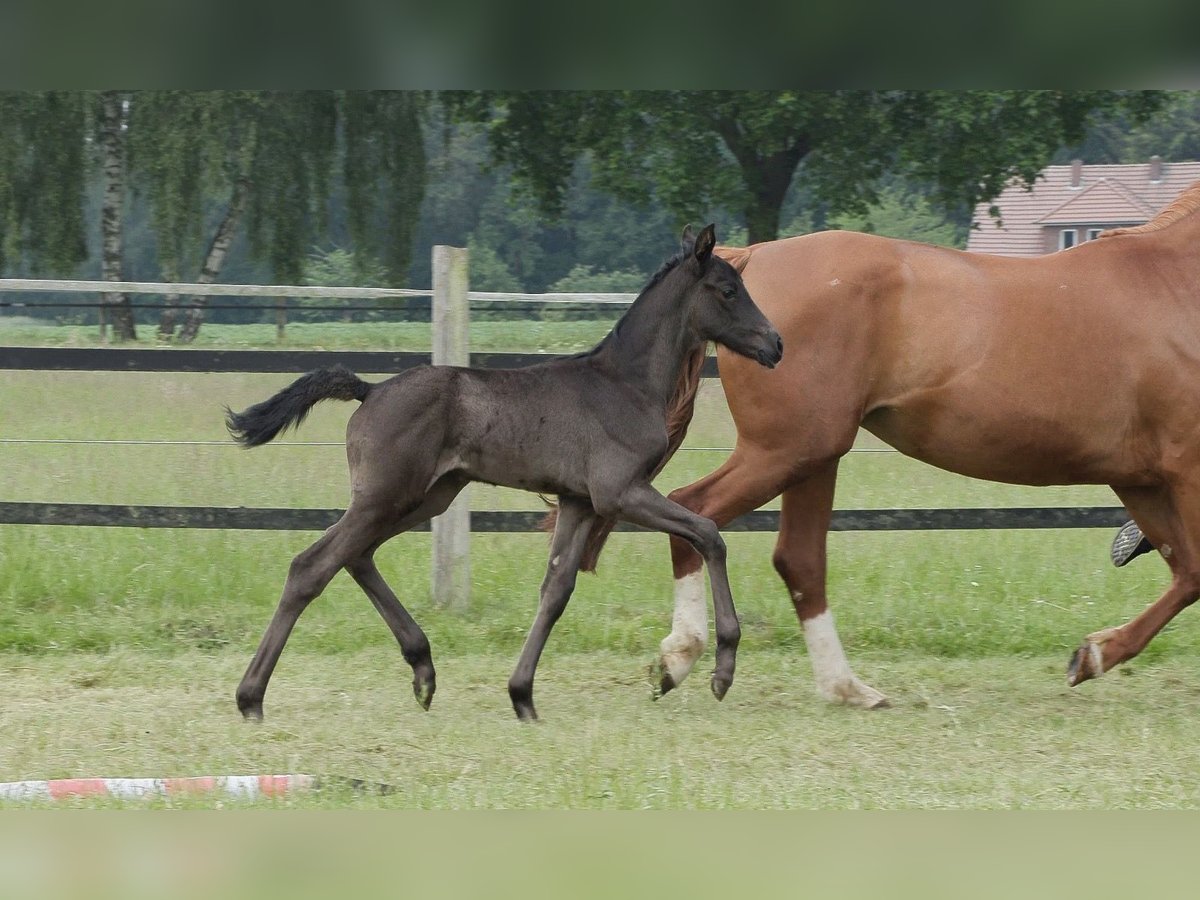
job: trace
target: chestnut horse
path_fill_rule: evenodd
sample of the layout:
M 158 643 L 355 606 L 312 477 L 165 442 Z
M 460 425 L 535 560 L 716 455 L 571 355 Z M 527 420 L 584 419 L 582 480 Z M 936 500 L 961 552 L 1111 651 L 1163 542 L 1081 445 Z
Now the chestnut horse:
M 857 678 L 847 661 L 826 602 L 826 542 L 839 460 L 851 447 L 860 426 L 912 457 L 956 473 L 988 480 L 1029 485 L 1108 484 L 1170 567 L 1171 583 L 1164 594 L 1131 622 L 1088 634 L 1068 665 L 1068 684 L 1078 685 L 1137 655 L 1171 618 L 1200 597 L 1200 191 L 1199 182 L 1146 225 L 1113 230 L 1067 251 L 1031 259 L 991 256 L 850 232 L 819 233 L 718 252 L 742 271 L 748 289 L 789 348 L 780 366 L 769 371 L 718 347 L 721 380 L 738 433 L 734 452 L 715 472 L 670 494 L 673 501 L 722 525 L 782 494 L 781 524 L 773 561 L 791 596 L 808 645 L 818 691 L 826 699 L 868 707 L 886 703 L 883 695 Z M 671 538 L 676 591 L 673 629 L 660 647 L 660 690 L 668 691 L 686 676 L 705 647 L 707 626 L 700 558 L 685 542 Z

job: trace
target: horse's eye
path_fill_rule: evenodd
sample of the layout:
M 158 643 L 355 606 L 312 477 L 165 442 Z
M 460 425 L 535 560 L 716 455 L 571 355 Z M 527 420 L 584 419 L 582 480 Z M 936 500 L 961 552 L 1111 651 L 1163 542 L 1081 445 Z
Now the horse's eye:
M 722 295 L 726 300 L 730 300 L 735 297 L 737 292 L 735 287 L 725 287 L 722 291 Z

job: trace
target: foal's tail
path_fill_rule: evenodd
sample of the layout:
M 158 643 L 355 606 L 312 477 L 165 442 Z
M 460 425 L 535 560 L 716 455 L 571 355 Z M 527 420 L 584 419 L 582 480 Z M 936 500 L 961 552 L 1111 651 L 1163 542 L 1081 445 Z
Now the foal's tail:
M 651 478 L 659 474 L 681 445 L 685 437 L 694 412 L 694 405 L 707 353 L 707 345 L 700 347 L 685 361 L 667 411 L 668 447 L 664 455 L 654 469 Z M 586 543 L 580 566 L 581 571 L 594 572 L 601 552 L 617 521 L 611 518 L 596 518 Z M 555 505 L 540 524 L 543 530 L 553 532 L 557 521 L 558 509 Z
M 226 408 L 226 426 L 233 438 L 246 447 L 254 447 L 267 443 L 287 428 L 298 426 L 316 403 L 328 399 L 364 401 L 373 386 L 342 366 L 320 368 L 305 375 L 269 399 L 250 407 L 240 414 Z

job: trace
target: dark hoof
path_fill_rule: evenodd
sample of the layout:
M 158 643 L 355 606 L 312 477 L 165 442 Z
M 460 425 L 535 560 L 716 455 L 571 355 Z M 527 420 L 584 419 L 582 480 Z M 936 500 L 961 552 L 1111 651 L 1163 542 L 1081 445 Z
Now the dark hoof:
M 1115 567 L 1122 567 L 1135 558 L 1151 551 L 1153 547 L 1134 521 L 1130 521 L 1122 527 L 1114 538 L 1110 552 L 1111 559 Z
M 713 675 L 711 682 L 711 689 L 713 694 L 718 701 L 723 700 L 729 689 L 732 683 L 731 679 L 720 677 Z
M 660 662 L 654 662 L 648 668 L 651 684 L 651 700 L 656 701 L 677 687 L 675 680 Z
M 436 688 L 435 681 L 431 678 L 425 681 L 414 677 L 413 686 L 413 690 L 416 700 L 425 711 L 429 710 Z
M 245 721 L 262 722 L 264 718 L 262 700 L 255 701 L 239 697 L 237 700 L 238 707 Z
M 510 700 L 517 717 L 524 722 L 530 722 L 537 721 L 538 717 L 532 699 L 532 685 L 514 684 L 510 682 L 509 689 Z
M 534 708 L 531 704 L 527 705 L 514 706 L 514 710 L 519 720 L 528 723 L 533 723 L 538 721 L 538 716 Z

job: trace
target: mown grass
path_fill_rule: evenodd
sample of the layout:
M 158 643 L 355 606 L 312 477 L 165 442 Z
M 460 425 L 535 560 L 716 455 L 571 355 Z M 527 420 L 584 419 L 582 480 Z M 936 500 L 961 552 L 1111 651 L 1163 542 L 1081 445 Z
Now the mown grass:
M 407 670 L 387 630 L 349 578 L 340 575 L 300 621 L 268 696 L 268 722 L 260 729 L 241 724 L 231 694 L 275 604 L 290 558 L 315 538 L 312 534 L 2 526 L 0 530 L 0 779 L 299 771 L 388 782 L 403 789 L 385 797 L 318 795 L 296 803 L 434 807 L 979 806 L 1194 806 L 1195 714 L 1200 692 L 1200 634 L 1185 614 L 1120 674 L 1069 692 L 1062 677 L 1067 657 L 1085 633 L 1134 616 L 1162 590 L 1166 569 L 1153 558 L 1116 571 L 1107 561 L 1108 531 L 845 533 L 830 536 L 830 595 L 844 643 L 861 676 L 892 697 L 896 708 L 878 715 L 833 708 L 816 700 L 799 628 L 770 562 L 772 534 L 729 534 L 731 578 L 744 632 L 737 684 L 724 705 L 710 699 L 702 670 L 677 694 L 651 705 L 644 673 L 670 623 L 671 577 L 665 538 L 632 534 L 615 535 L 596 576 L 583 578 L 546 651 L 536 691 L 545 726 L 518 728 L 502 689 L 534 612 L 547 547 L 541 534 L 473 535 L 471 603 L 461 614 L 431 608 L 428 534 L 401 535 L 378 554 L 383 573 L 431 636 L 440 677 L 434 712 L 424 716 L 409 695 Z M 332 446 L 273 446 L 243 453 L 224 436 L 220 408 L 260 401 L 290 376 L 7 372 L 0 376 L 0 439 L 215 441 L 205 445 L 0 444 L 0 499 L 75 502 L 218 505 L 341 506 L 346 500 L 346 473 L 341 441 L 349 404 L 322 404 L 292 440 Z M 1113 504 L 1106 488 L 1029 489 L 970 481 L 888 453 L 861 453 L 843 462 L 838 507 Z M 693 480 L 718 465 L 734 438 L 719 383 L 705 383 L 687 445 L 658 481 L 664 490 Z M 536 497 L 475 486 L 474 508 L 537 508 Z

